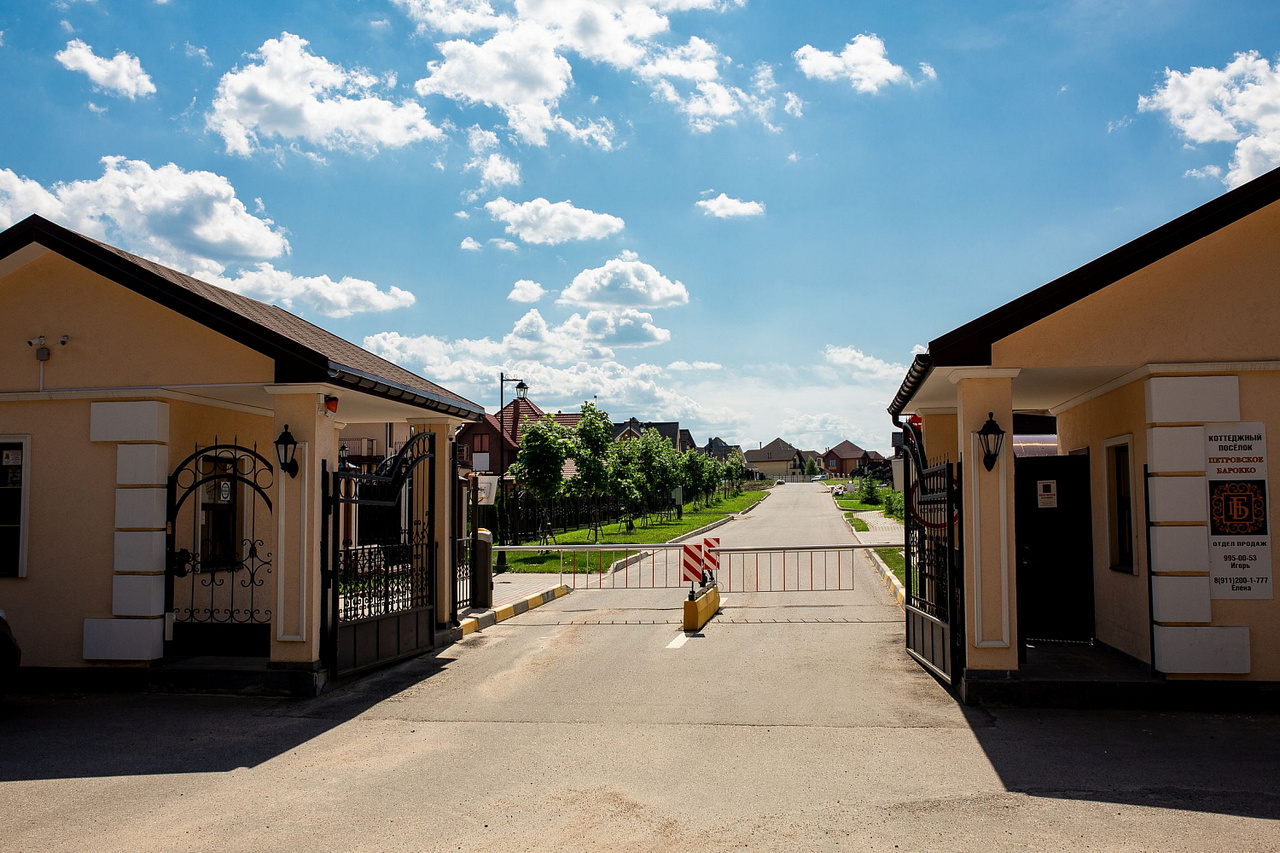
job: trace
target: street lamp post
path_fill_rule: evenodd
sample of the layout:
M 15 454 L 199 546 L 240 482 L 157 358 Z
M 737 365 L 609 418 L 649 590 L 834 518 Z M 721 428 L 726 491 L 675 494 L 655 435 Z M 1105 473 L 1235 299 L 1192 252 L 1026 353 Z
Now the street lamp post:
M 498 533 L 499 544 L 508 544 L 507 530 L 508 524 L 508 508 L 506 498 L 505 477 L 506 473 L 505 458 L 505 385 L 509 383 L 516 383 L 516 399 L 527 399 L 528 385 L 521 379 L 506 377 L 504 372 L 500 372 L 500 399 L 499 420 L 500 430 L 498 456 L 499 462 L 498 469 L 500 490 L 503 500 L 502 515 Z M 498 552 L 498 565 L 505 566 L 505 552 Z

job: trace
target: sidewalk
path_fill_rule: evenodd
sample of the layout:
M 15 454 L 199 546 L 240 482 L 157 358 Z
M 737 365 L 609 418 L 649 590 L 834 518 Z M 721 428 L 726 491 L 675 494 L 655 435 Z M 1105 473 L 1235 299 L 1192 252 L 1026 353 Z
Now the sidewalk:
M 493 608 L 471 607 L 458 611 L 459 626 L 437 634 L 437 645 L 454 642 L 469 634 L 528 611 L 569 593 L 571 589 L 560 582 L 560 576 L 555 573 L 517 573 L 505 572 L 493 577 Z
M 854 538 L 861 544 L 878 545 L 902 548 L 905 542 L 905 531 L 903 523 L 895 519 L 887 518 L 879 511 L 868 511 L 856 512 L 855 517 L 865 521 L 869 529 L 861 532 L 853 531 Z M 879 554 L 869 550 L 868 555 L 881 575 L 882 579 L 893 593 L 899 606 L 902 607 L 905 599 L 905 590 L 902 584 L 888 567 Z

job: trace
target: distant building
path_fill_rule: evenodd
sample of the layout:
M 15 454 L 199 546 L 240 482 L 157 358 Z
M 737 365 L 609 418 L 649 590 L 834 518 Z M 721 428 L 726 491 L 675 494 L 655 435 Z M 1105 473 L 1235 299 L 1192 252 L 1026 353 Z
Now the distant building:
M 765 477 L 774 478 L 803 475 L 804 469 L 804 459 L 800 451 L 779 437 L 759 449 L 746 451 L 744 457 L 749 466 Z
M 740 445 L 730 445 L 717 436 L 709 440 L 706 446 L 702 448 L 704 453 L 722 462 L 727 460 L 730 455 L 735 451 L 741 452 Z
M 619 441 L 629 438 L 640 438 L 647 429 L 656 429 L 663 437 L 667 439 L 678 452 L 682 452 L 698 447 L 689 431 L 681 429 L 678 422 L 659 422 L 641 421 L 633 417 L 626 421 L 613 424 L 613 440 Z

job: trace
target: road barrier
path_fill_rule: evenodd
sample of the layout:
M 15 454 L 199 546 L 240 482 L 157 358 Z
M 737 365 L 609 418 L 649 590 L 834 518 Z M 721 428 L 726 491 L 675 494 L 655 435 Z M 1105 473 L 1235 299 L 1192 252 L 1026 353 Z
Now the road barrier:
M 855 552 L 885 546 L 854 544 L 760 547 L 700 547 L 702 559 L 711 558 L 719 567 L 712 572 L 723 594 L 759 592 L 833 592 L 853 590 L 855 585 Z M 547 554 L 558 556 L 557 565 L 560 581 L 576 589 L 650 589 L 687 587 L 690 582 L 685 576 L 685 545 L 680 543 L 632 544 L 494 546 L 493 552 Z

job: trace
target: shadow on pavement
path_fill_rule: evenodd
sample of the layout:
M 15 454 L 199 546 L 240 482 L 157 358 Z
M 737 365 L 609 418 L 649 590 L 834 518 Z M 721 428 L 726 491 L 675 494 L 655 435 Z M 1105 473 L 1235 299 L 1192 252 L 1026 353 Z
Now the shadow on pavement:
M 255 766 L 283 754 L 357 716 L 378 703 L 444 670 L 454 658 L 451 647 L 411 660 L 339 686 L 315 699 L 288 699 L 198 694 L 118 693 L 12 694 L 0 700 L 0 782 L 7 781 L 218 772 Z
M 1076 711 L 1001 709 L 963 708 L 974 734 L 1006 788 L 1031 796 L 1130 805 L 1267 819 L 1280 819 L 1280 717 L 1271 713 L 1202 713 L 1183 711 Z

